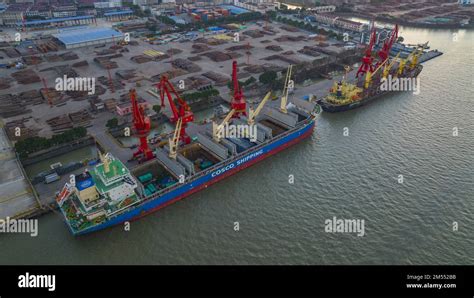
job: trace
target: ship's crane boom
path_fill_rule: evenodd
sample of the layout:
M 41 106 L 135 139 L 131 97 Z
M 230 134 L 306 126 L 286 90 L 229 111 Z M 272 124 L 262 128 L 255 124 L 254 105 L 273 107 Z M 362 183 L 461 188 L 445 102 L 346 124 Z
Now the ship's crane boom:
M 366 89 L 370 87 L 369 86 L 372 80 L 373 75 L 375 75 L 388 60 L 386 60 L 380 64 L 373 72 L 369 71 L 366 74 L 364 85 L 365 90 Z
M 249 125 L 253 125 L 255 122 L 256 117 L 261 111 L 266 103 L 271 97 L 271 91 L 269 91 L 265 96 L 258 106 L 254 111 L 253 108 L 249 107 L 248 123 Z
M 222 123 L 218 125 L 213 120 L 212 125 L 213 138 L 216 142 L 220 142 L 221 138 L 222 138 L 221 133 L 221 132 L 224 127 L 226 123 L 228 123 L 235 113 L 236 112 L 233 108 L 226 116 Z
M 383 45 L 381 49 L 378 51 L 378 55 L 380 60 L 378 61 L 377 66 L 381 64 L 389 58 L 390 51 L 393 45 L 396 41 L 398 37 L 398 25 L 396 24 L 389 37 L 385 40 Z
M 286 110 L 288 95 L 289 91 L 289 87 L 291 80 L 292 70 L 293 66 L 291 65 L 289 65 L 287 71 L 284 86 L 280 104 L 280 111 L 286 114 L 287 112 L 287 108 Z
M 388 78 L 386 77 L 390 74 L 389 73 L 396 62 L 397 61 L 400 54 L 400 51 L 391 61 L 390 63 L 386 64 L 385 65 L 383 71 L 383 75 L 382 73 L 383 78 Z
M 179 118 L 176 124 L 176 126 L 173 137 L 169 139 L 169 157 L 173 159 L 176 159 L 177 157 L 177 151 L 179 143 L 181 129 L 182 123 L 182 118 Z

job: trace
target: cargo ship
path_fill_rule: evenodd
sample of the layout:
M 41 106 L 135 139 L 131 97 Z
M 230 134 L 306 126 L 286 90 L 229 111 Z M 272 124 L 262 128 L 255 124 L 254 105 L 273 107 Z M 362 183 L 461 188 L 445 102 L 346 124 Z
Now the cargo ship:
M 287 95 L 281 98 L 280 107 L 270 100 L 270 91 L 256 108 L 243 109 L 242 100 L 238 95 L 236 102 L 232 102 L 230 111 L 221 123 L 216 122 L 199 124 L 191 122 L 184 124 L 186 117 L 177 117 L 176 130 L 167 143 L 156 146 L 151 157 L 131 169 L 127 168 L 124 163 L 109 153 L 99 153 L 99 162 L 93 167 L 78 175 L 71 175 L 70 181 L 64 185 L 56 200 L 69 228 L 74 235 L 86 234 L 142 217 L 182 199 L 242 170 L 307 138 L 312 134 L 319 109 L 315 104 L 303 103 L 287 103 Z M 226 135 L 223 128 L 231 126 L 247 128 L 243 136 Z M 249 134 L 248 129 L 255 131 L 253 135 Z M 185 108 L 181 116 L 187 115 Z M 267 101 L 275 105 L 266 105 Z M 143 148 L 142 153 L 148 152 Z
M 349 77 L 350 68 L 346 66 L 346 72 L 341 80 L 335 82 L 329 91 L 329 94 L 318 101 L 324 111 L 333 113 L 345 111 L 357 108 L 369 103 L 389 93 L 395 91 L 390 88 L 382 88 L 382 85 L 386 85 L 388 81 L 395 81 L 408 84 L 413 87 L 412 81 L 417 78 L 423 68 L 419 60 L 428 44 L 421 44 L 414 48 L 412 52 L 404 58 L 400 58 L 400 52 L 394 57 L 390 59 L 390 52 L 394 43 L 398 37 L 398 26 L 396 26 L 381 48 L 376 55 L 372 52 L 376 36 L 374 24 L 372 22 L 372 33 L 361 64 L 354 78 L 350 80 Z M 374 56 L 378 56 L 377 60 Z

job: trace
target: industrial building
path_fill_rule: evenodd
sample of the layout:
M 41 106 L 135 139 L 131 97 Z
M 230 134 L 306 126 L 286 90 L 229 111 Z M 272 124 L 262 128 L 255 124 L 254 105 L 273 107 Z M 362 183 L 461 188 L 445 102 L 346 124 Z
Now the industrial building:
M 110 28 L 83 28 L 79 29 L 68 29 L 61 32 L 53 35 L 56 39 L 68 49 L 90 46 L 120 41 L 124 38 L 124 34 L 120 32 Z

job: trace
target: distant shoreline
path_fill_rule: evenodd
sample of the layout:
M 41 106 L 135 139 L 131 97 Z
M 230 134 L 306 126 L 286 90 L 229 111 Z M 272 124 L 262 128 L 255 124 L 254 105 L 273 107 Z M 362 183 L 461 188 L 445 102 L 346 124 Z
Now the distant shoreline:
M 432 24 L 416 22 L 409 21 L 399 18 L 391 18 L 376 16 L 374 20 L 384 22 L 392 24 L 398 24 L 403 26 L 407 26 L 419 28 L 438 29 L 474 29 L 474 24 L 470 24 L 465 26 L 461 26 L 460 24 Z M 361 13 L 355 12 L 335 12 L 335 14 L 344 17 L 355 17 L 367 20 L 371 20 L 367 16 Z

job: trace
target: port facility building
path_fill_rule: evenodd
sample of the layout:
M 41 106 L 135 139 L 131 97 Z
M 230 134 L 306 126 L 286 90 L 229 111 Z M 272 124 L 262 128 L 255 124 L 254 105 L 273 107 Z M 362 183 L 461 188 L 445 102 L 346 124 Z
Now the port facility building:
M 103 44 L 120 41 L 124 38 L 124 34 L 119 31 L 109 28 L 92 28 L 89 27 L 85 28 L 64 30 L 57 34 L 52 34 L 56 39 L 68 49 L 70 49 L 96 45 Z

